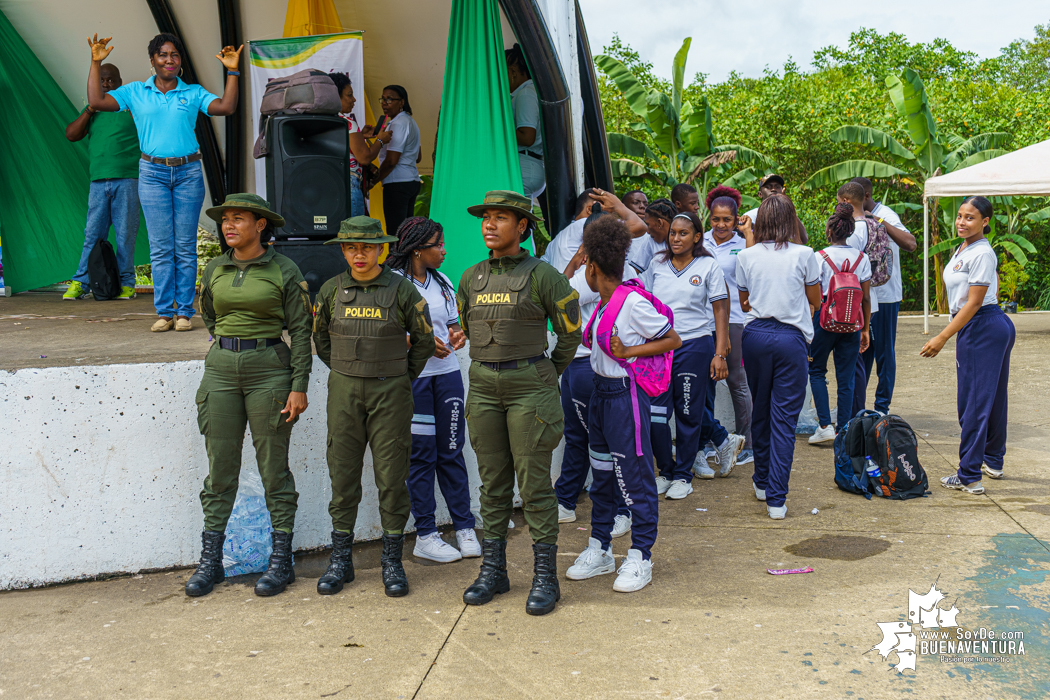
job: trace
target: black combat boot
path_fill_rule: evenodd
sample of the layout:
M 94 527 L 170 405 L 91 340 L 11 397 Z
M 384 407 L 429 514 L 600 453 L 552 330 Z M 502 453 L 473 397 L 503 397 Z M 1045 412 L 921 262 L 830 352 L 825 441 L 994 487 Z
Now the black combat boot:
M 409 584 L 402 563 L 402 556 L 405 534 L 396 535 L 384 534 L 382 539 L 383 549 L 381 557 L 382 575 L 386 595 L 392 597 L 399 597 L 407 595 L 409 591 Z
M 331 595 L 339 593 L 343 588 L 344 584 L 354 580 L 355 575 L 352 557 L 353 534 L 344 533 L 337 531 L 332 531 L 332 538 L 333 548 L 328 568 L 317 584 L 317 592 L 321 595 Z
M 225 578 L 222 552 L 225 539 L 225 532 L 202 531 L 202 551 L 197 569 L 184 586 L 186 595 L 193 597 L 203 596 L 211 592 L 215 584 L 223 582 Z
M 482 543 L 483 557 L 479 575 L 475 582 L 466 589 L 463 596 L 464 603 L 470 605 L 482 605 L 491 601 L 495 595 L 507 592 L 510 587 L 509 578 L 507 573 L 506 552 L 506 540 L 484 539 Z
M 534 543 L 534 576 L 532 586 L 526 602 L 526 612 L 531 615 L 544 615 L 554 610 L 556 602 L 560 599 L 560 587 L 557 575 L 556 559 L 557 549 L 557 544 L 548 544 Z
M 295 580 L 295 575 L 292 563 L 292 542 L 293 534 L 280 531 L 271 532 L 273 546 L 267 571 L 258 579 L 254 591 L 257 596 L 271 596 L 276 595 L 284 591 L 287 585 Z

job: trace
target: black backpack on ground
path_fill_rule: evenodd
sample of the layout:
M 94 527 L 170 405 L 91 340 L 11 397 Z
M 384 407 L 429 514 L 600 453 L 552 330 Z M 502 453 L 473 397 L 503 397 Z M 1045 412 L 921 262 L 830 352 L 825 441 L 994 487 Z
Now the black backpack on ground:
M 120 273 L 116 256 L 112 246 L 107 239 L 100 239 L 89 254 L 88 267 L 89 288 L 96 301 L 102 301 L 118 298 L 121 292 Z
M 841 429 L 835 443 L 836 482 L 840 489 L 867 496 L 877 495 L 894 500 L 904 500 L 926 496 L 929 491 L 928 478 L 918 459 L 917 450 L 917 437 L 906 421 L 895 415 L 884 415 L 866 410 L 860 412 Z M 866 469 L 868 455 L 879 466 L 880 477 L 869 478 Z

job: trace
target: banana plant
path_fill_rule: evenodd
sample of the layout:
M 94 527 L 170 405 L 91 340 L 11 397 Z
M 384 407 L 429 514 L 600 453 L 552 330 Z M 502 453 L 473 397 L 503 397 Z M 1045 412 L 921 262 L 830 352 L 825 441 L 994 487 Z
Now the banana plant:
M 646 89 L 634 74 L 619 61 L 607 55 L 596 55 L 594 62 L 617 87 L 627 104 L 638 119 L 628 125 L 634 135 L 612 132 L 606 134 L 610 152 L 616 155 L 611 159 L 615 178 L 644 178 L 669 188 L 681 183 L 692 184 L 700 193 L 700 201 L 704 200 L 710 180 L 723 174 L 733 162 L 749 166 L 725 182 L 733 186 L 742 185 L 759 177 L 756 168 L 774 168 L 774 162 L 762 153 L 739 144 L 717 144 L 713 129 L 712 110 L 706 97 L 702 97 L 696 105 L 682 99 L 686 62 L 692 38 L 686 38 L 674 59 L 672 66 L 672 90 L 670 96 L 656 88 Z
M 1003 148 L 1013 136 L 1009 133 L 989 132 L 976 135 L 967 139 L 951 134 L 939 135 L 921 77 L 913 70 L 907 67 L 900 75 L 889 75 L 885 80 L 889 97 L 899 116 L 905 120 L 905 130 L 911 144 L 910 149 L 884 131 L 862 125 L 848 125 L 837 128 L 828 135 L 833 142 L 849 142 L 870 146 L 883 155 L 883 161 L 863 159 L 846 160 L 817 171 L 801 185 L 802 189 L 811 189 L 831 185 L 857 177 L 876 178 L 899 178 L 922 187 L 928 178 L 965 168 L 1004 154 Z M 948 308 L 943 286 L 940 282 L 942 265 L 940 255 L 947 248 L 939 246 L 938 217 L 935 213 L 931 221 L 931 254 L 934 258 L 937 309 L 943 313 Z M 940 210 L 941 218 L 949 222 L 945 230 L 950 230 L 955 211 L 954 202 L 933 200 L 932 207 L 933 212 Z

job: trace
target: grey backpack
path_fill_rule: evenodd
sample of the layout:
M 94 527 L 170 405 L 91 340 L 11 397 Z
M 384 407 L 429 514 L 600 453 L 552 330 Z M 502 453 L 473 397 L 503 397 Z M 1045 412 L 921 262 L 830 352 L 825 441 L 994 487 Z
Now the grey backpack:
M 263 116 L 260 126 L 260 132 L 254 146 L 253 155 L 256 159 L 268 155 L 267 138 L 270 116 L 281 114 L 322 114 L 335 115 L 340 112 L 341 104 L 339 92 L 334 83 L 327 73 L 313 69 L 306 69 L 288 76 L 271 80 L 267 84 L 261 103 L 260 112 Z

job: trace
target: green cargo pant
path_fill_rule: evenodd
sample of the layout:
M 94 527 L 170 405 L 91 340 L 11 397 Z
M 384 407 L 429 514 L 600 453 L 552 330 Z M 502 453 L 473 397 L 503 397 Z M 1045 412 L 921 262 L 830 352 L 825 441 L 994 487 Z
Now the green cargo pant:
M 366 446 L 371 446 L 375 482 L 378 489 L 381 524 L 385 534 L 402 534 L 411 511 L 406 481 L 409 472 L 411 441 L 411 422 L 414 406 L 411 382 L 407 374 L 395 377 L 379 378 L 350 377 L 333 371 L 329 373 L 327 413 L 328 430 L 327 445 L 327 460 L 332 486 L 332 496 L 329 508 L 334 530 L 353 533 L 362 494 L 362 476 Z
M 205 530 L 223 532 L 233 508 L 238 486 L 245 426 L 249 425 L 273 529 L 287 532 L 293 532 L 298 495 L 288 463 L 289 440 L 293 423 L 286 423 L 287 415 L 281 414 L 291 388 L 290 349 L 285 344 L 238 352 L 222 349 L 216 342 L 206 356 L 204 374 L 196 398 L 200 432 L 204 436 L 209 462 L 209 473 L 200 496 L 205 518 Z
M 466 418 L 470 440 L 477 456 L 481 481 L 480 508 L 485 539 L 505 540 L 513 507 L 513 490 L 516 476 L 526 522 L 536 543 L 556 544 L 559 531 L 557 501 L 551 479 L 551 455 L 562 436 L 564 421 L 559 395 L 557 372 L 548 358 L 531 365 L 511 370 L 492 370 L 477 362 L 472 362 L 469 371 L 469 389 L 466 401 Z

